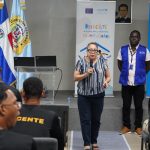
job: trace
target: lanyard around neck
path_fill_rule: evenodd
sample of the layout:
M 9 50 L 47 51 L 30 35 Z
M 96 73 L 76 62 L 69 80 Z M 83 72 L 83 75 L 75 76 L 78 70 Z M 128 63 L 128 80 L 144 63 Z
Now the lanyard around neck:
M 131 51 L 133 50 L 129 47 L 130 52 L 131 56 L 131 64 L 133 60 L 133 57 L 136 53 L 136 49 L 135 51 Z

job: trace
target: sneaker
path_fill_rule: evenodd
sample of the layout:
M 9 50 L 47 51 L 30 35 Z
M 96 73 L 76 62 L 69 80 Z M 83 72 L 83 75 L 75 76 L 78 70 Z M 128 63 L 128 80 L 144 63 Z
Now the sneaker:
M 131 131 L 128 127 L 124 126 L 120 131 L 120 135 L 121 134 L 131 133 Z
M 141 135 L 142 133 L 142 128 L 136 128 L 135 132 L 137 135 Z

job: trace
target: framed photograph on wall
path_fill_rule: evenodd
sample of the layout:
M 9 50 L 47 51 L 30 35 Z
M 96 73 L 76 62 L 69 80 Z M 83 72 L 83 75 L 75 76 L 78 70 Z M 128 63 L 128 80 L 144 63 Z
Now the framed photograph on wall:
M 120 24 L 128 24 L 132 23 L 132 0 L 116 0 L 116 14 L 115 23 Z

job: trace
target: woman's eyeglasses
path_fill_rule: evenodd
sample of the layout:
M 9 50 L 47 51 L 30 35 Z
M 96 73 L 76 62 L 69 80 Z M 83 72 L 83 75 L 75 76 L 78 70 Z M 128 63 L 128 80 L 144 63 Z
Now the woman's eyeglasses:
M 87 51 L 91 53 L 92 52 L 97 53 L 99 51 L 96 49 L 87 49 Z

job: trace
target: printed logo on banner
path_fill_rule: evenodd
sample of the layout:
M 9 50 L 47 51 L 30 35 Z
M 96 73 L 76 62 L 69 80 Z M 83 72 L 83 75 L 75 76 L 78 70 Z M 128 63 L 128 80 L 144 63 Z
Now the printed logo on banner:
M 95 9 L 96 14 L 107 14 L 108 10 L 107 8 L 98 8 L 100 9 Z
M 84 25 L 83 23 L 83 27 L 85 30 L 96 31 L 108 31 L 108 28 L 106 24 L 91 24 L 85 23 Z
M 81 35 L 84 37 L 90 37 L 101 38 L 106 39 L 110 38 L 110 36 L 108 30 L 108 26 L 105 24 L 92 24 L 86 23 L 84 24 L 83 25 L 83 32 L 85 32 Z
M 93 8 L 85 8 L 85 14 L 93 14 Z

